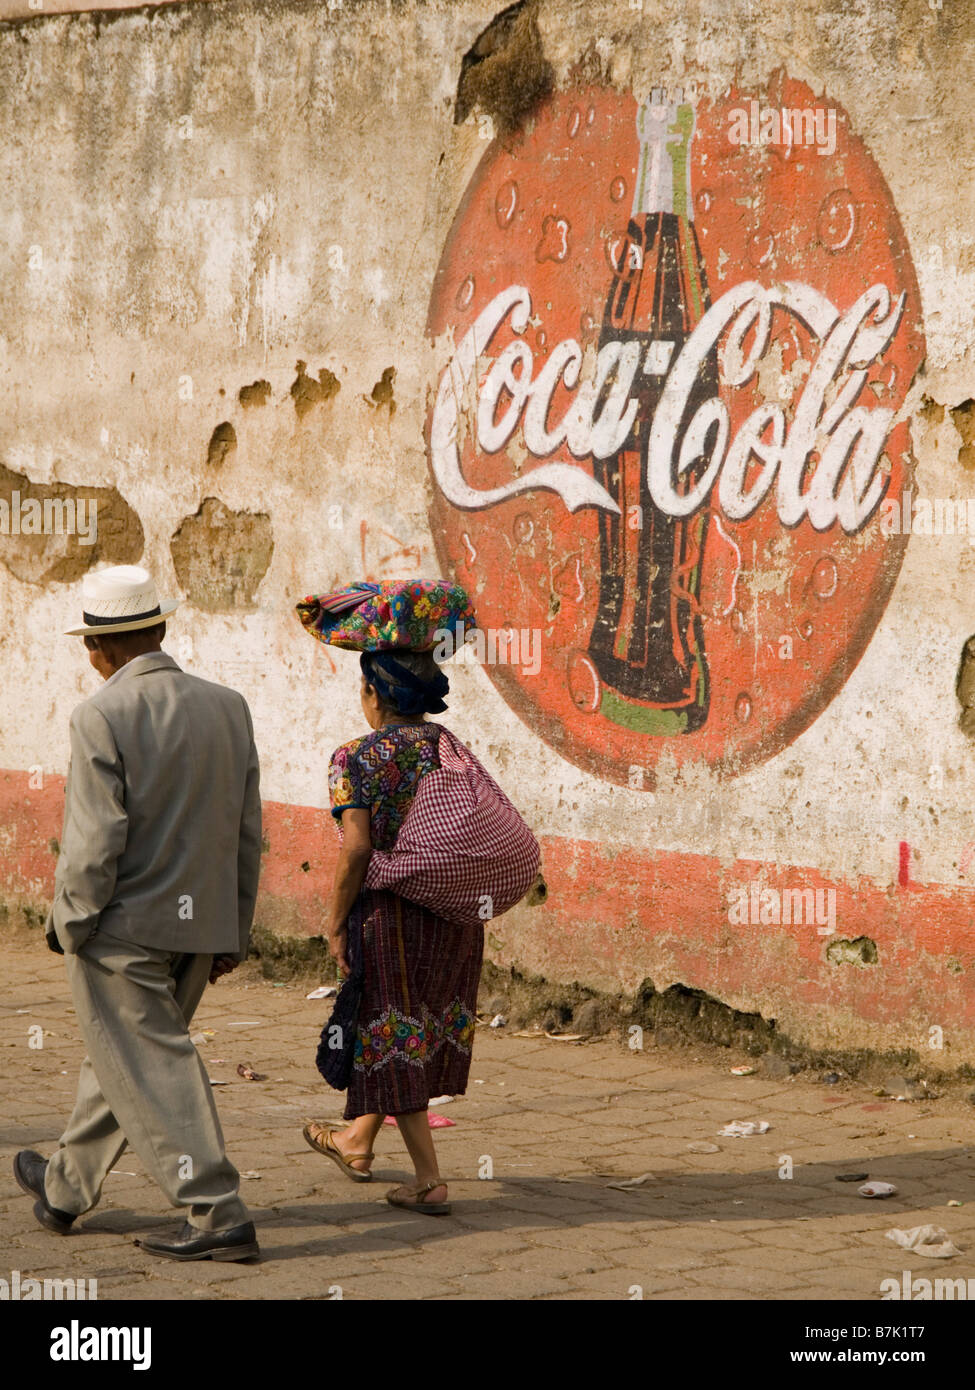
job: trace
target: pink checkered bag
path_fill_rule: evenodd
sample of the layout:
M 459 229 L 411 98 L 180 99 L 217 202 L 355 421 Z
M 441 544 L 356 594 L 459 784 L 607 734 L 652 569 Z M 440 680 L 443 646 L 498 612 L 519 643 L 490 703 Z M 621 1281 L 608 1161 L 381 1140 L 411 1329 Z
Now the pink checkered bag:
M 442 725 L 439 741 L 440 767 L 423 776 L 392 851 L 374 850 L 367 869 L 364 887 L 394 892 L 459 925 L 478 925 L 505 912 L 527 894 L 538 873 L 540 854 L 538 842 L 521 816 L 469 749 Z

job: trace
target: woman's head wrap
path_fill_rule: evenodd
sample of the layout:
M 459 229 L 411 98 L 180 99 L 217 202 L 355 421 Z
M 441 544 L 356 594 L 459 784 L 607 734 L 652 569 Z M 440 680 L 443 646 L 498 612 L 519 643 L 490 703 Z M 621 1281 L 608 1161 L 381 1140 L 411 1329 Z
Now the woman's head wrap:
M 413 672 L 393 653 L 386 651 L 372 651 L 360 653 L 360 668 L 367 682 L 375 688 L 383 704 L 403 715 L 443 712 L 447 707 L 442 698 L 449 690 L 449 680 L 439 669 L 430 679 L 424 679 Z

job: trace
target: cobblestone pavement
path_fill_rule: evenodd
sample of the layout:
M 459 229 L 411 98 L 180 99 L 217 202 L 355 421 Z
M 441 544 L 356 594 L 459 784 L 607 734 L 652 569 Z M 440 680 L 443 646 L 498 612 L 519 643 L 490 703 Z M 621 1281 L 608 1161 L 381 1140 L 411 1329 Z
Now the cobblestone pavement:
M 133 1154 L 124 1154 L 99 1206 L 64 1239 L 42 1231 L 11 1175 L 11 1157 L 21 1146 L 52 1152 L 71 1105 L 82 1054 L 62 962 L 42 948 L 7 940 L 0 1010 L 0 1276 L 96 1277 L 101 1299 L 288 1299 L 336 1297 L 386 1299 L 742 1299 L 879 1299 L 880 1281 L 912 1268 L 915 1276 L 975 1277 L 974 1117 L 961 1087 L 937 1100 L 908 1103 L 880 1099 L 863 1084 L 824 1085 L 810 1073 L 783 1080 L 731 1076 L 730 1067 L 753 1060 L 716 1047 L 630 1050 L 619 1041 L 562 1042 L 479 1029 L 469 1093 L 442 1109 L 456 1124 L 436 1136 L 455 1214 L 438 1220 L 390 1209 L 383 1193 L 410 1172 L 398 1130 L 383 1129 L 374 1185 L 354 1185 L 306 1146 L 299 1131 L 304 1118 L 338 1119 L 343 1100 L 319 1080 L 313 1059 L 326 1005 L 305 999 L 308 984 L 271 985 L 248 965 L 206 992 L 193 1031 L 214 1030 L 200 1048 L 212 1078 L 227 1081 L 216 1093 L 231 1158 L 243 1172 L 242 1191 L 258 1223 L 263 1256 L 258 1264 L 174 1264 L 144 1256 L 132 1239 L 150 1228 L 173 1224 L 174 1215 Z M 883 1237 L 889 1227 L 944 1225 L 964 1254 L 945 1262 L 908 1255 Z M 884 1201 L 867 1201 L 834 1176 L 851 1170 L 896 1183 L 901 1195 Z M 772 1128 L 763 1136 L 727 1140 L 716 1133 L 732 1119 L 765 1119 Z M 250 1083 L 235 1074 L 241 1060 L 269 1079 Z M 625 1192 L 608 1184 L 646 1174 L 646 1182 Z M 44 1031 L 42 1049 L 27 1045 L 38 1024 Z

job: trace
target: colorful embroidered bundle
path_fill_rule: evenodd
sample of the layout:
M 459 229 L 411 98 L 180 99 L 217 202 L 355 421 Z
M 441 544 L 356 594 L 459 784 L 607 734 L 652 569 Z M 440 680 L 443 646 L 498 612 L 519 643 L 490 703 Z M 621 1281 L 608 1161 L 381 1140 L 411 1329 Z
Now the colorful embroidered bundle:
M 311 634 L 326 644 L 359 651 L 386 651 L 400 649 L 432 651 L 449 635 L 458 645 L 464 640 L 460 628 L 467 633 L 476 627 L 473 606 L 465 590 L 449 580 L 387 581 L 374 583 L 359 581 L 328 595 L 311 595 L 295 606 L 299 619 Z

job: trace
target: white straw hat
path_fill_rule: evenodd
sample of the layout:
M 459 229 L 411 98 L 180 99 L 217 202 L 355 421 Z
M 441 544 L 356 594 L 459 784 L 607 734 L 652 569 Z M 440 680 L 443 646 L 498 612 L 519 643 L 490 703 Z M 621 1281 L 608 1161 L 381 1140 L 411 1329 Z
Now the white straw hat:
M 85 575 L 82 582 L 83 616 L 85 625 L 64 631 L 65 635 L 86 636 L 128 632 L 150 627 L 160 622 L 177 608 L 178 600 L 159 600 L 154 583 L 146 570 L 138 566 L 122 565 L 95 571 Z

